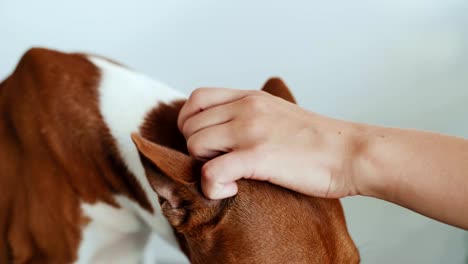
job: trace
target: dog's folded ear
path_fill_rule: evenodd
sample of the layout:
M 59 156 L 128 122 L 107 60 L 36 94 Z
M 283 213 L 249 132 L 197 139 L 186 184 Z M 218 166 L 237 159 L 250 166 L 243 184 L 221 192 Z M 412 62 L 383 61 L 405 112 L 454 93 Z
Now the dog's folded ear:
M 201 191 L 200 184 L 201 166 L 200 162 L 185 154 L 149 141 L 138 134 L 134 133 L 132 138 L 140 154 L 140 158 L 144 167 L 146 175 L 151 186 L 158 195 L 163 213 L 174 228 L 188 228 L 192 226 L 201 224 L 213 215 L 208 214 L 214 212 L 213 208 L 220 204 L 219 202 L 210 200 L 204 197 Z M 198 218 L 191 217 L 191 213 L 196 211 Z M 210 213 L 204 215 L 205 210 Z
M 262 91 L 269 93 L 275 96 L 279 97 L 292 103 L 296 103 L 296 101 L 294 97 L 288 87 L 281 79 L 277 77 L 274 77 L 267 80 L 262 89 Z

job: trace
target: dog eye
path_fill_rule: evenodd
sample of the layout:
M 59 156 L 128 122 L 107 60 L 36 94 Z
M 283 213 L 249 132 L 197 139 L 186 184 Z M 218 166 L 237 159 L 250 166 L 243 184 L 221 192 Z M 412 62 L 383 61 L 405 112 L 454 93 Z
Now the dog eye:
M 187 209 L 191 207 L 193 203 L 192 201 L 188 200 L 182 200 L 179 207 L 182 208 L 187 208 Z

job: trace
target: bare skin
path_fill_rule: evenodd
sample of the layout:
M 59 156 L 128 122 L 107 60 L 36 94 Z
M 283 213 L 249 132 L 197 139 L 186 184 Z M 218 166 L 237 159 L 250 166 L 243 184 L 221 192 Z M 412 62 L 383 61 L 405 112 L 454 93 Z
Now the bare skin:
M 202 188 L 206 196 L 212 199 L 220 199 L 237 194 L 236 180 L 243 178 L 267 181 L 308 195 L 331 198 L 338 198 L 355 195 L 369 196 L 395 203 L 437 220 L 468 230 L 468 140 L 429 132 L 381 127 L 338 120 L 316 114 L 279 98 L 260 91 L 253 91 L 213 88 L 202 88 L 194 91 L 180 112 L 178 125 L 187 140 L 189 152 L 198 159 L 209 160 L 202 169 Z

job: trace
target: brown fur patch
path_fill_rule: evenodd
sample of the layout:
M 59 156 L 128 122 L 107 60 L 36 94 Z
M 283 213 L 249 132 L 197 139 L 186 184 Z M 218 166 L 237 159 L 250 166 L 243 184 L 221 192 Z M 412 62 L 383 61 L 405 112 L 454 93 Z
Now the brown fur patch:
M 81 215 L 80 202 L 94 203 L 100 201 L 116 206 L 113 196 L 118 193 L 138 202 L 141 206 L 149 211 L 153 210 L 141 187 L 133 176 L 129 173 L 117 151 L 115 144 L 99 112 L 97 88 L 100 80 L 99 70 L 81 54 L 68 54 L 42 49 L 31 49 L 23 56 L 13 74 L 1 84 L 0 93 L 0 186 L 0 263 L 9 263 L 4 259 L 9 258 L 15 263 L 68 263 L 76 259 L 77 248 L 80 242 L 81 229 L 87 220 Z
M 186 142 L 184 136 L 178 129 L 177 122 L 178 115 L 186 100 L 178 100 L 169 104 L 163 103 L 159 103 L 159 105 L 151 110 L 147 115 L 144 122 L 140 128 L 140 132 L 142 136 L 150 141 L 169 148 L 177 150 L 183 153 L 188 154 Z

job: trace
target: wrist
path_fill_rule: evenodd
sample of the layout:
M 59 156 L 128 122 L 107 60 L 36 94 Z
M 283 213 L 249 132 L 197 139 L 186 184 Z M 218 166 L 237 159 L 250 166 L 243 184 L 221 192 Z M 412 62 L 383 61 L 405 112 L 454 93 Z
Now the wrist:
M 391 182 L 382 169 L 384 167 L 382 163 L 382 158 L 386 156 L 385 149 L 386 132 L 384 128 L 362 124 L 354 124 L 355 135 L 353 137 L 351 145 L 354 150 L 352 161 L 352 173 L 351 173 L 356 192 L 356 194 L 366 196 L 382 199 L 387 199 L 387 194 L 391 192 Z
M 320 116 L 319 131 L 320 138 L 324 139 L 324 146 L 323 153 L 327 153 L 325 160 L 329 161 L 325 166 L 332 176 L 332 182 L 330 188 L 332 192 L 336 192 L 335 196 L 342 197 L 358 195 L 363 195 L 370 196 L 374 191 L 374 180 L 369 176 L 374 175 L 371 173 L 372 167 L 368 155 L 368 150 L 370 142 L 371 127 L 366 125 Z

